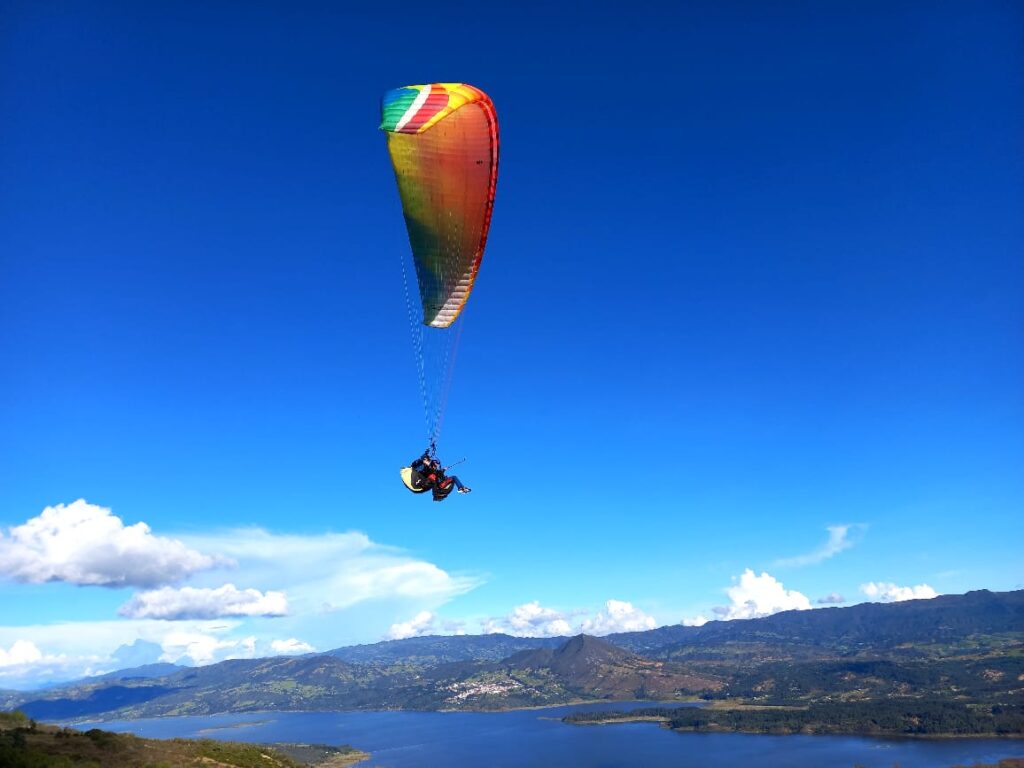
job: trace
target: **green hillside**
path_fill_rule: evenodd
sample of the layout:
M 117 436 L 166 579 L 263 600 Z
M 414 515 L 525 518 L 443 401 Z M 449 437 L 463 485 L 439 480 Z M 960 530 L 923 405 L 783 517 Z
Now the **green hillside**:
M 225 741 L 176 739 L 166 740 L 149 739 L 95 729 L 82 731 L 39 724 L 20 712 L 0 713 L 0 765 L 4 768 L 177 768 L 187 766 L 204 766 L 208 768 L 345 768 L 367 758 L 367 754 L 347 746 L 333 747 L 318 745 L 260 745 Z

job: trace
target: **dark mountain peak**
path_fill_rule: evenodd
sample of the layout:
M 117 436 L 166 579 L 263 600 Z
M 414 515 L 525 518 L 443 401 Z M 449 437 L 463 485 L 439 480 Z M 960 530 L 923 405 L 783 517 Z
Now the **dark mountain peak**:
M 631 655 L 614 645 L 597 637 L 581 633 L 571 638 L 559 647 L 555 649 L 553 654 L 555 658 L 566 658 L 582 656 L 589 658 L 596 658 L 612 660 L 617 660 Z
M 549 665 L 552 670 L 563 675 L 574 677 L 602 666 L 618 664 L 631 658 L 632 654 L 596 637 L 581 634 L 570 639 L 552 652 Z
M 556 673 L 574 676 L 602 665 L 618 663 L 633 656 L 632 654 L 596 637 L 580 634 L 569 639 L 552 648 L 544 648 L 522 651 L 511 656 L 503 662 L 509 666 L 531 668 L 549 668 Z

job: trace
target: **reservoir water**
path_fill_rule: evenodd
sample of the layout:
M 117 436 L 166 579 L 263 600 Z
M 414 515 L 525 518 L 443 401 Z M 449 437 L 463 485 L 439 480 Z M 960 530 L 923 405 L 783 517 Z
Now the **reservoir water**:
M 760 766 L 767 768 L 938 768 L 996 762 L 1003 757 L 1024 757 L 1024 741 L 1013 739 L 886 739 L 840 736 L 786 736 L 674 733 L 653 723 L 632 723 L 596 726 L 572 726 L 559 721 L 571 711 L 626 707 L 620 702 L 610 706 L 593 705 L 495 713 L 381 712 L 270 712 L 78 724 L 77 728 L 97 727 L 155 738 L 210 738 L 263 743 L 284 742 L 348 744 L 371 753 L 371 759 L 359 765 L 368 768 L 736 768 Z

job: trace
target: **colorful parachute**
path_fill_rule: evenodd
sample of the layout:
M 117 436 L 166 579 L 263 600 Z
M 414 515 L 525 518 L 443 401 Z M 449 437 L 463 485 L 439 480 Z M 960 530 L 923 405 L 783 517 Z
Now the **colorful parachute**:
M 387 92 L 383 99 L 381 129 L 387 132 L 388 146 L 396 175 L 412 249 L 423 310 L 423 323 L 436 328 L 449 327 L 459 315 L 469 295 L 481 261 L 489 227 L 497 177 L 498 145 L 497 121 L 492 102 L 483 92 L 469 85 L 448 83 L 404 87 Z
M 499 141 L 496 114 L 490 98 L 477 88 L 456 82 L 402 87 L 388 92 L 383 96 L 381 129 L 385 131 L 408 230 L 423 320 L 414 322 L 413 333 L 430 442 L 437 440 L 451 376 L 458 333 L 450 329 L 460 316 L 475 282 L 485 247 L 496 189 Z

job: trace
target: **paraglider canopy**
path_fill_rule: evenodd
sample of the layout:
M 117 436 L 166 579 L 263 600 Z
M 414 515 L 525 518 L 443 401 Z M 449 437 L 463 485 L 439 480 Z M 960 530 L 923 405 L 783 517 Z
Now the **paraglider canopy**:
M 383 96 L 381 129 L 387 133 L 388 146 L 396 176 L 412 249 L 423 312 L 423 323 L 434 328 L 448 328 L 462 311 L 474 284 L 486 244 L 497 179 L 498 144 L 497 121 L 492 101 L 482 91 L 466 84 L 438 83 L 403 87 L 389 91 Z
M 452 376 L 463 311 L 476 280 L 486 244 L 496 190 L 499 145 L 497 117 L 491 99 L 480 89 L 459 82 L 404 86 L 383 95 L 381 128 L 385 133 L 401 201 L 411 249 L 415 287 L 410 291 L 408 272 L 403 258 L 403 274 L 406 278 L 406 297 L 429 441 L 432 446 L 438 438 Z

